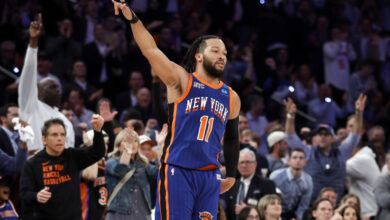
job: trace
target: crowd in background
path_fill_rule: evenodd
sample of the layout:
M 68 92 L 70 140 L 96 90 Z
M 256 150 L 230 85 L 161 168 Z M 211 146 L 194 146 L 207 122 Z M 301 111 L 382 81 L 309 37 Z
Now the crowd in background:
M 257 219 L 248 215 L 259 216 L 263 219 L 277 219 L 280 215 L 285 219 L 349 219 L 345 214 L 353 211 L 358 219 L 385 218 L 389 215 L 390 177 L 386 162 L 390 165 L 390 159 L 386 153 L 389 149 L 388 133 L 390 129 L 390 0 L 286 0 L 282 1 L 198 0 L 134 0 L 127 2 L 154 37 L 158 46 L 169 59 L 179 64 L 192 41 L 201 35 L 214 34 L 222 38 L 228 51 L 228 60 L 222 80 L 238 93 L 243 103 L 239 120 L 241 150 L 238 167 L 239 177 L 234 187 L 221 197 L 221 210 L 225 211 L 228 219 Z M 140 213 L 149 213 L 156 201 L 153 183 L 156 173 L 149 164 L 158 165 L 159 148 L 153 146 L 162 141 L 159 132 L 167 121 L 166 88 L 152 72 L 150 66 L 133 39 L 128 22 L 115 14 L 110 0 L 52 1 L 26 0 L 6 0 L 0 2 L 0 65 L 13 76 L 0 73 L 0 115 L 2 126 L 0 130 L 0 155 L 7 154 L 15 164 L 22 164 L 27 154 L 32 155 L 44 146 L 18 147 L 19 139 L 13 136 L 12 118 L 19 116 L 26 121 L 35 105 L 25 104 L 32 98 L 23 94 L 33 95 L 48 106 L 59 109 L 71 124 L 67 128 L 67 135 L 72 134 L 73 142 L 66 140 L 70 148 L 86 145 L 86 131 L 93 129 L 91 118 L 94 113 L 100 113 L 105 121 L 104 129 L 109 140 L 107 148 L 112 160 L 108 167 L 121 161 L 137 161 L 136 166 L 145 166 L 148 178 L 143 174 L 142 178 L 151 184 L 149 188 L 128 183 L 131 189 L 143 191 L 147 205 L 140 208 Z M 119 138 L 124 138 L 125 127 L 132 127 L 139 137 L 140 158 L 122 158 Z M 37 20 L 38 13 L 42 13 L 43 30 L 39 37 L 38 50 L 31 50 L 30 22 Z M 7 183 L 19 181 L 13 174 L 21 172 L 21 166 L 8 166 L 0 175 L 12 174 Z M 26 64 L 31 64 L 29 57 L 36 60 L 36 79 L 29 81 Z M 22 203 L 14 184 L 11 188 L 11 199 L 20 213 Z M 51 92 L 48 77 L 58 86 L 59 96 L 57 101 Z M 88 181 L 97 181 L 98 177 L 85 175 L 84 180 L 85 188 Z M 115 177 L 117 170 L 106 170 L 106 179 Z M 38 83 L 36 90 L 22 86 L 30 82 Z M 109 210 L 122 211 L 115 202 Z M 269 194 L 278 194 L 282 197 L 265 197 Z M 115 184 L 107 183 L 110 193 Z M 106 162 L 100 161 L 94 172 Z M 40 138 L 40 132 L 35 132 L 36 137 Z M 138 199 L 144 195 L 135 193 Z M 278 206 L 269 209 L 269 204 Z M 102 170 L 98 175 L 105 177 Z M 145 142 L 151 146 L 142 147 Z M 30 123 L 33 128 L 39 125 Z M 245 206 L 259 207 L 254 209 Z

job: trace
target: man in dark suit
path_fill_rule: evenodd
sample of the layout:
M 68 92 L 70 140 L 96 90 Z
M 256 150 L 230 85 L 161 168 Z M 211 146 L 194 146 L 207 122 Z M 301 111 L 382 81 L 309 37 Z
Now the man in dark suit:
M 235 220 L 242 208 L 248 205 L 257 206 L 260 199 L 264 196 L 268 194 L 275 194 L 276 190 L 274 182 L 268 179 L 260 177 L 256 172 L 257 163 L 256 160 L 256 156 L 252 150 L 245 148 L 240 151 L 238 166 L 238 170 L 241 176 L 240 181 L 236 181 L 235 185 L 225 194 L 226 210 L 226 214 L 229 220 Z
M 137 95 L 138 90 L 144 87 L 144 79 L 142 73 L 138 71 L 132 71 L 129 76 L 129 79 L 128 83 L 129 89 L 123 92 L 118 94 L 116 97 L 116 103 L 115 101 L 116 106 L 116 110 L 120 113 L 124 110 L 128 108 L 133 107 L 137 104 L 136 93 Z
M 17 132 L 13 130 L 14 124 L 12 123 L 12 119 L 19 116 L 18 110 L 19 110 L 17 105 L 13 103 L 10 103 L 5 105 L 0 108 L 0 115 L 1 125 L 2 125 L 0 129 L 0 149 L 4 152 L 10 156 L 15 156 L 18 148 L 18 142 L 19 136 Z

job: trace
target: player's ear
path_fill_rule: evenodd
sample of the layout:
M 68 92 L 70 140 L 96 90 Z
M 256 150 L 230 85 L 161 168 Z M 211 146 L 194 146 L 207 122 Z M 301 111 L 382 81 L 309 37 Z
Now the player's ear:
M 199 53 L 196 53 L 195 56 L 196 61 L 198 62 L 202 62 L 203 60 L 203 54 Z

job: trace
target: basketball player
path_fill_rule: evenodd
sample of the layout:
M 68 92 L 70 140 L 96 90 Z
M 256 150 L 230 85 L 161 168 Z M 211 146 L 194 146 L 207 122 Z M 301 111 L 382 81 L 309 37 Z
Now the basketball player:
M 240 109 L 240 100 L 237 94 L 220 80 L 226 64 L 226 48 L 222 40 L 216 36 L 204 36 L 195 40 L 184 58 L 184 68 L 170 61 L 157 47 L 153 38 L 132 10 L 126 5 L 125 0 L 113 1 L 116 16 L 120 11 L 129 22 L 135 39 L 143 54 L 148 60 L 154 71 L 167 86 L 169 118 L 169 132 L 166 138 L 159 172 L 158 193 L 156 204 L 156 219 L 216 219 L 219 193 L 226 191 L 234 184 L 239 151 L 238 130 L 238 116 Z M 223 147 L 227 173 L 227 179 L 221 179 L 218 160 L 221 152 L 221 142 L 223 136 Z

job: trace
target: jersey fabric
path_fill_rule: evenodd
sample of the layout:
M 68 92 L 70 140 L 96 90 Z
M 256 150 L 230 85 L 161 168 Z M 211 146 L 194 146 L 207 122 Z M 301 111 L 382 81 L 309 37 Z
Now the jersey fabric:
M 0 220 L 16 220 L 18 219 L 18 215 L 11 201 L 9 200 L 8 200 L 1 206 L 0 207 Z
M 217 169 L 220 165 L 218 160 L 221 152 L 221 143 L 232 105 L 232 89 L 221 81 L 218 85 L 212 85 L 203 80 L 195 73 L 189 75 L 189 80 L 187 88 L 181 98 L 168 105 L 169 115 L 169 132 L 166 139 L 162 159 L 162 163 L 190 169 Z
M 217 213 L 220 188 L 221 174 L 218 168 L 220 165 L 219 160 L 219 156 L 222 150 L 221 143 L 232 105 L 233 90 L 222 82 L 217 85 L 212 85 L 201 79 L 196 73 L 191 73 L 189 77 L 188 85 L 181 98 L 180 98 L 173 103 L 169 104 L 169 130 L 166 139 L 160 166 L 158 180 L 158 194 L 157 194 L 155 219 L 167 220 L 192 219 L 216 219 Z
M 105 160 L 103 163 L 98 165 L 98 173 L 97 178 L 93 181 L 86 181 L 82 180 L 80 184 L 80 188 L 82 208 L 82 216 L 83 220 L 90 220 L 101 219 L 103 213 L 108 200 L 107 195 L 107 191 L 105 177 Z

